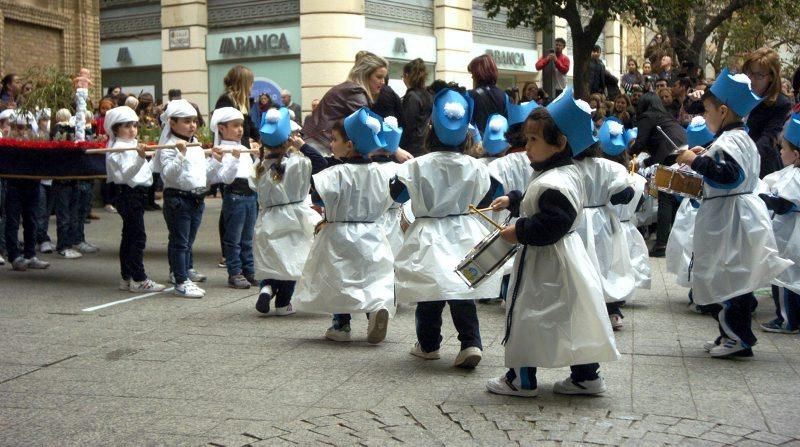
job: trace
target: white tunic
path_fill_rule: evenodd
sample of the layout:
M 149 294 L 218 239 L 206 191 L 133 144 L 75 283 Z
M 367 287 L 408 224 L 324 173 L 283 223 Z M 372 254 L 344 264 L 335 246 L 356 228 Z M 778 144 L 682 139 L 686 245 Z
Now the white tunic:
M 691 269 L 693 253 L 693 241 L 696 215 L 700 204 L 699 202 L 692 202 L 689 198 L 684 198 L 680 204 L 671 230 L 666 248 L 665 258 L 667 270 L 676 275 L 676 280 L 677 284 L 683 287 L 691 287 Z
M 149 163 L 144 159 L 139 156 L 137 151 L 132 150 L 130 151 L 111 153 L 106 154 L 107 182 L 119 185 L 126 185 L 132 188 L 137 186 L 148 187 L 152 185 L 153 174 Z M 125 140 L 117 138 L 112 148 L 119 148 L 134 147 L 139 143 L 135 140 Z
M 717 188 L 706 178 L 704 183 L 703 202 L 697 213 L 695 227 L 692 279 L 693 298 L 695 303 L 701 305 L 720 303 L 728 299 L 748 293 L 768 284 L 779 274 L 791 265 L 791 261 L 781 258 L 777 249 L 767 208 L 763 201 L 752 192 L 757 188 L 760 161 L 755 142 L 742 130 L 733 130 L 722 133 L 703 156 L 713 157 L 719 161 L 725 152 L 732 157 L 744 171 L 744 180 L 732 189 Z
M 402 303 L 444 300 L 495 298 L 500 288 L 501 275 L 496 274 L 485 280 L 477 289 L 471 289 L 455 272 L 455 268 L 464 258 L 489 232 L 476 218 L 468 214 L 470 204 L 477 205 L 489 191 L 490 181 L 487 167 L 479 160 L 460 153 L 442 151 L 428 154 L 406 162 L 398 169 L 398 178 L 407 187 L 415 220 L 406 232 L 404 244 L 395 262 L 397 300 Z
M 800 168 L 789 166 L 778 172 L 779 176 L 770 188 L 770 193 L 793 203 L 794 207 L 792 211 L 782 215 L 775 214 L 772 222 L 776 241 L 781 257 L 792 260 L 794 264 L 777 276 L 773 282 L 777 286 L 787 288 L 795 293 L 800 294 Z
M 281 180 L 274 178 L 270 169 L 275 159 L 264 159 L 264 171 L 256 177 L 251 178 L 251 187 L 258 192 L 259 212 L 254 229 L 254 263 L 258 278 L 284 280 L 299 280 L 310 251 L 314 236 L 315 225 L 323 218 L 306 203 L 310 187 L 312 166 L 310 160 L 302 154 L 289 152 L 281 162 L 285 172 Z
M 627 204 L 621 204 L 612 206 L 616 212 L 622 227 L 634 274 L 635 286 L 642 289 L 650 289 L 651 281 L 651 269 L 649 261 L 649 253 L 645 240 L 633 222 L 636 209 L 643 195 L 646 181 L 643 177 L 637 174 L 628 174 L 629 185 L 634 189 L 634 198 Z
M 383 229 L 388 239 L 395 257 L 398 255 L 403 243 L 403 233 L 401 227 L 401 211 L 402 205 L 393 201 L 388 210 L 382 215 L 378 221 L 380 225 Z M 378 163 L 381 170 L 388 181 L 394 178 L 401 164 L 393 162 Z
M 578 215 L 576 232 L 581 236 L 592 263 L 599 272 L 606 303 L 623 301 L 631 299 L 635 290 L 635 279 L 625 234 L 617 216 L 610 203 L 611 196 L 622 191 L 629 186 L 627 170 L 621 164 L 601 158 L 590 157 L 575 162 L 582 175 L 586 195 L 583 205 L 583 212 Z
M 542 246 L 526 246 L 516 253 L 514 268 L 520 274 L 509 285 L 510 302 L 506 305 L 507 318 L 511 313 L 509 336 L 505 346 L 505 366 L 510 368 L 529 367 L 555 367 L 617 360 L 619 356 L 605 306 L 600 278 L 589 257 L 580 236 L 574 231 L 578 220 L 576 219 L 571 232 L 552 245 Z M 549 189 L 555 189 L 565 195 L 580 217 L 583 192 L 582 173 L 575 165 L 550 169 L 532 180 L 522 200 L 520 210 L 523 217 L 532 216 L 539 212 L 538 203 L 540 196 Z
M 231 153 L 225 153 L 222 158 L 222 166 L 219 171 L 218 176 L 219 181 L 227 185 L 232 183 L 237 178 L 249 179 L 254 176 L 254 163 L 252 157 L 249 153 L 241 153 L 238 159 L 234 157 Z M 238 142 L 222 140 L 218 146 L 222 148 L 232 148 L 237 147 L 241 150 L 246 151 L 247 149 Z
M 316 313 L 369 313 L 385 308 L 394 313 L 394 259 L 389 242 L 377 221 L 392 203 L 388 181 L 381 171 L 377 163 L 363 164 L 344 164 L 331 167 L 320 172 L 313 176 L 315 188 L 324 202 L 327 224 L 315 238 L 292 301 L 296 309 Z

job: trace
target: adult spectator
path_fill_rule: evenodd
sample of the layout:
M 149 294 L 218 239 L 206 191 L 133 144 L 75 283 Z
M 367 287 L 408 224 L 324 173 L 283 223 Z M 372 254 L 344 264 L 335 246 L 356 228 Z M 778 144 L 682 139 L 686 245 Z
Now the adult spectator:
M 536 82 L 530 81 L 524 83 L 522 91 L 522 96 L 520 102 L 521 103 L 533 101 L 537 101 L 539 97 L 539 88 Z
M 425 137 L 429 127 L 433 104 L 432 94 L 426 89 L 425 84 L 427 77 L 427 69 L 422 59 L 418 58 L 410 62 L 406 63 L 403 69 L 403 80 L 407 89 L 402 101 L 403 119 L 405 125 L 401 139 L 400 146 L 415 156 L 421 155 L 424 151 Z
M 648 60 L 643 63 L 642 70 L 642 75 L 644 79 L 643 92 L 653 92 L 655 88 L 656 77 L 652 70 L 652 63 Z
M 140 120 L 140 125 L 147 128 L 159 127 L 158 118 L 154 108 L 156 108 L 153 95 L 147 92 L 144 92 L 139 95 L 138 99 L 139 103 L 136 110 Z
M 623 93 L 620 93 L 614 100 L 614 105 L 610 115 L 619 119 L 625 128 L 633 128 L 635 124 L 633 117 L 635 111 L 633 110 L 631 101 L 629 97 Z
M 679 146 L 686 144 L 686 132 L 672 115 L 668 113 L 659 97 L 651 93 L 646 93 L 639 100 L 637 106 L 637 119 L 638 135 L 630 149 L 632 156 L 645 152 L 651 156 L 644 161 L 644 165 L 663 164 L 670 165 L 674 163 L 675 156 L 673 143 Z M 677 209 L 677 201 L 673 195 L 659 191 L 658 196 L 658 207 L 656 243 L 649 253 L 652 257 L 663 257 L 671 228 Z M 656 127 L 659 126 L 666 136 Z
M 668 84 L 670 83 L 673 78 L 673 62 L 671 57 L 665 54 L 661 59 L 658 74 L 658 79 L 666 80 Z
M 589 84 L 590 94 L 599 94 L 606 95 L 605 72 L 606 70 L 604 65 L 600 58 L 601 52 L 601 47 L 598 45 L 594 45 L 591 51 L 591 57 L 589 63 Z
M 635 59 L 629 58 L 627 62 L 627 72 L 622 76 L 621 81 L 622 86 L 626 94 L 630 94 L 634 87 L 638 87 L 643 88 L 645 84 L 644 76 L 639 72 L 638 65 Z
M 537 71 L 542 71 L 545 78 L 552 78 L 555 96 L 558 96 L 566 87 L 566 79 L 570 64 L 570 60 L 563 52 L 566 46 L 566 42 L 562 37 L 555 39 L 555 48 L 550 50 L 549 53 L 538 60 L 535 65 Z
M 119 106 L 124 105 L 125 101 L 127 97 L 122 91 L 121 86 L 114 85 L 116 86 L 110 86 L 107 90 L 106 97 L 111 99 L 115 104 L 115 106 Z
M 375 113 L 383 118 L 390 116 L 394 116 L 398 121 L 398 126 L 405 129 L 405 125 L 403 117 L 402 101 L 399 96 L 388 83 L 389 80 L 388 75 L 385 79 L 385 83 L 381 88 L 375 103 L 372 108 Z
M 250 106 L 249 102 L 250 94 L 254 81 L 254 77 L 252 71 L 248 68 L 241 65 L 236 65 L 229 70 L 223 80 L 225 91 L 218 99 L 214 107 L 214 110 L 224 107 L 232 107 L 240 111 L 244 116 L 244 130 L 241 140 L 241 144 L 247 148 L 251 148 L 251 143 L 260 141 L 260 136 L 259 131 L 250 119 Z
M 472 77 L 473 83 L 473 89 L 468 91 L 474 102 L 474 108 L 471 122 L 479 131 L 482 136 L 488 119 L 492 114 L 497 113 L 503 116 L 507 116 L 506 105 L 506 94 L 496 84 L 499 75 L 497 67 L 493 59 L 487 53 L 472 59 L 467 68 Z
M 182 99 L 182 91 L 179 89 L 169 89 L 168 92 L 168 101 L 170 101 Z
M 290 110 L 295 116 L 291 119 L 299 125 L 303 124 L 301 119 L 302 111 L 301 106 L 293 102 L 292 101 L 292 96 L 290 91 L 283 89 L 281 92 L 281 99 L 283 103 L 283 106 Z
M 266 113 L 269 109 L 273 107 L 273 103 L 271 97 L 265 93 L 261 93 L 257 99 L 253 104 L 250 109 L 250 118 L 254 126 L 258 129 L 260 129 L 261 121 L 264 113 Z
M 364 106 L 371 106 L 377 98 L 388 74 L 388 62 L 381 57 L 367 51 L 359 51 L 356 55 L 354 65 L 349 72 L 348 79 L 344 82 L 331 88 L 324 96 L 303 127 L 303 132 L 306 137 L 306 142 L 324 155 L 330 156 L 331 131 L 334 124 Z M 410 154 L 400 148 L 395 156 L 398 161 L 404 161 L 409 158 Z
M 4 108 L 16 108 L 16 102 L 17 98 L 20 94 L 22 86 L 22 82 L 18 75 L 10 73 L 2 78 L 2 85 L 0 88 L 0 100 L 3 104 Z
M 320 100 L 315 98 L 311 103 L 311 113 L 305 116 L 303 124 L 304 128 L 308 122 L 309 124 L 309 121 L 313 113 L 316 109 L 318 107 Z
M 688 110 L 691 104 L 691 100 L 687 97 L 692 88 L 691 85 L 691 81 L 689 77 L 681 77 L 674 80 L 671 88 L 673 99 L 672 109 L 677 110 L 677 118 L 679 122 L 683 127 L 688 127 L 693 115 Z
M 779 55 L 774 49 L 763 47 L 748 54 L 742 66 L 742 70 L 750 79 L 753 92 L 764 99 L 758 106 L 752 110 L 747 118 L 748 135 L 755 141 L 761 159 L 760 178 L 783 168 L 779 150 L 779 137 L 791 109 L 791 103 L 788 98 L 781 94 L 781 64 Z

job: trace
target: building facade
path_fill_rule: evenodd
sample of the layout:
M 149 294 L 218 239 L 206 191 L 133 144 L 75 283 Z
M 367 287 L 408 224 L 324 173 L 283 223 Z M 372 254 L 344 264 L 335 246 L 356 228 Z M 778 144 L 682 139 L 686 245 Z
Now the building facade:
M 238 63 L 249 67 L 256 77 L 253 94 L 266 93 L 278 102 L 280 89 L 288 89 L 306 114 L 313 100 L 321 98 L 329 88 L 345 80 L 358 51 L 366 49 L 386 58 L 390 62 L 389 83 L 401 96 L 406 89 L 401 79 L 404 63 L 419 57 L 429 66 L 430 81 L 436 78 L 471 86 L 471 79 L 466 67 L 471 59 L 482 54 L 491 54 L 500 69 L 499 86 L 506 89 L 537 79 L 535 64 L 542 51 L 540 34 L 529 28 L 508 29 L 503 14 L 490 20 L 480 0 L 179 0 L 101 0 L 101 62 L 104 86 L 119 85 L 127 92 L 149 91 L 159 98 L 164 98 L 169 88 L 181 88 L 184 97 L 197 103 L 206 114 L 224 90 L 223 80 L 228 70 Z M 601 39 L 608 49 L 607 59 L 621 52 L 621 45 L 613 42 L 619 35 L 609 31 Z M 556 28 L 556 35 L 568 34 L 563 24 Z

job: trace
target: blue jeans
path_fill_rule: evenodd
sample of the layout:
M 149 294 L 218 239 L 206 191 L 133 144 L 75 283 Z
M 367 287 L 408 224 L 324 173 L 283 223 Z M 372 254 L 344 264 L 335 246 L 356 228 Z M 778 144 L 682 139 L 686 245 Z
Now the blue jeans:
M 229 276 L 239 275 L 252 276 L 254 272 L 253 245 L 254 230 L 257 214 L 257 195 L 242 195 L 230 193 L 226 193 L 223 198 L 222 215 L 224 226 L 223 247 Z
M 147 202 L 147 188 L 134 189 L 127 186 L 120 186 L 110 185 L 119 192 L 113 196 L 114 204 L 122 220 L 122 231 L 119 252 L 121 275 L 122 279 L 140 282 L 147 279 L 143 263 L 143 256 L 146 243 L 146 236 L 144 220 L 145 209 Z
M 35 250 L 36 216 L 39 198 L 38 180 L 10 179 L 6 182 L 6 198 L 4 206 L 6 221 L 4 230 L 5 242 L 8 253 L 8 259 L 12 261 L 21 255 L 28 259 L 35 257 Z M 20 221 L 23 225 L 24 249 L 20 254 L 18 235 Z
M 36 243 L 39 244 L 46 242 L 52 242 L 48 234 L 50 216 L 54 209 L 55 203 L 55 197 L 52 191 L 52 186 L 39 183 L 39 204 L 37 216 L 37 226 Z
M 201 222 L 204 209 L 204 203 L 202 198 L 190 198 L 172 193 L 171 190 L 165 190 L 163 212 L 168 230 L 168 258 L 171 272 L 173 273 L 178 284 L 185 282 L 188 277 L 188 272 L 193 266 L 191 249 Z
M 471 300 L 442 300 L 417 303 L 415 316 L 416 322 L 416 334 L 421 347 L 424 352 L 432 352 L 440 349 L 441 338 L 442 315 L 445 305 L 449 304 L 451 316 L 458 335 L 462 350 L 471 347 L 482 348 L 478 319 L 475 301 Z
M 78 219 L 83 225 L 83 217 L 79 217 L 79 193 L 75 181 L 62 181 L 54 180 L 51 191 L 54 197 L 56 217 L 57 233 L 57 251 L 62 251 L 80 243 L 81 241 L 78 235 Z

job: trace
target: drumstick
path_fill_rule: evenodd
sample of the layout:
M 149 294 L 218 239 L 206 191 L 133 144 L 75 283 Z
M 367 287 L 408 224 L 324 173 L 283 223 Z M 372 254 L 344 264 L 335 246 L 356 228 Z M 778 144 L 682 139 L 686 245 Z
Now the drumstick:
M 470 214 L 474 214 L 478 212 L 484 212 L 493 211 L 493 208 L 491 207 L 486 207 L 488 208 L 476 209 L 472 209 L 470 212 Z
M 138 147 L 126 147 L 122 148 L 111 148 L 89 149 L 84 152 L 87 154 L 100 154 L 122 152 L 129 151 L 138 150 Z M 175 143 L 174 144 L 166 145 L 147 146 L 144 148 L 148 151 L 151 151 L 161 149 L 172 149 L 176 147 Z M 203 145 L 198 142 L 194 143 L 187 143 L 185 147 L 195 147 Z
M 503 230 L 505 228 L 504 227 L 495 222 L 495 221 L 486 215 L 479 209 L 473 205 L 471 204 L 468 206 L 472 213 L 477 213 L 495 227 L 499 230 Z
M 680 149 L 676 144 L 663 130 L 660 125 L 657 125 L 656 128 L 669 142 L 675 149 L 675 152 L 679 151 Z

